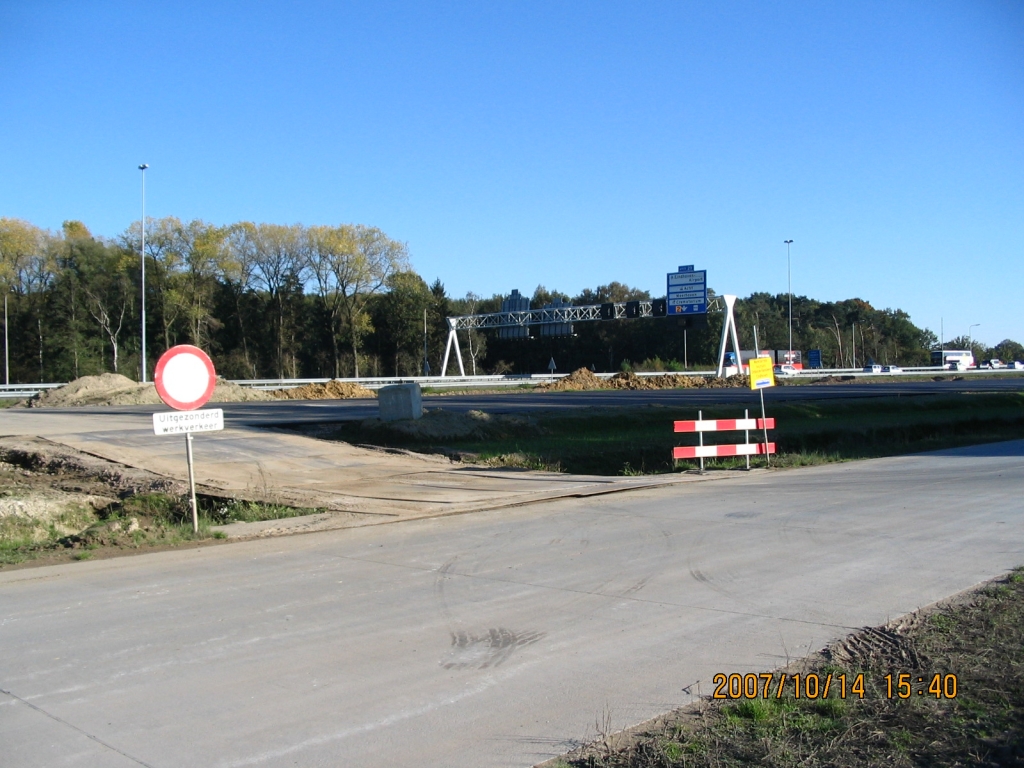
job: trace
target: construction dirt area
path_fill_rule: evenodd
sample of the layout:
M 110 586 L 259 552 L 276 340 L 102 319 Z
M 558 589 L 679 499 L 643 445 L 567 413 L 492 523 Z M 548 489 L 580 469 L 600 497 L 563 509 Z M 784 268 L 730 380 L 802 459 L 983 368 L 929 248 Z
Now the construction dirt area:
M 25 408 L 6 408 L 0 443 L 0 567 L 125 554 L 145 548 L 213 543 L 223 538 L 246 538 L 386 523 L 428 516 L 446 515 L 572 496 L 584 496 L 696 479 L 680 475 L 652 477 L 606 477 L 526 470 L 501 464 L 469 465 L 441 456 L 315 439 L 307 434 L 239 426 L 195 436 L 196 484 L 204 519 L 200 535 L 191 535 L 186 504 L 187 477 L 182 438 L 154 437 L 149 412 L 117 411 L 106 417 L 93 409 L 75 417 L 47 410 L 76 407 L 159 404 L 154 388 L 113 374 L 81 379 L 33 398 Z M 477 411 L 458 414 L 430 408 L 422 419 L 390 425 L 363 422 L 369 429 L 382 428 L 447 439 L 470 435 L 537 434 L 537 427 L 528 416 L 492 415 Z M 289 398 L 317 399 L 373 396 L 368 390 L 337 381 L 269 394 L 219 380 L 210 404 Z M 248 504 L 242 516 L 222 512 Z
M 749 387 L 749 377 L 741 375 L 724 378 L 674 373 L 667 373 L 654 376 L 639 376 L 633 372 L 621 372 L 607 379 L 599 377 L 587 368 L 581 368 L 553 383 L 540 385 L 539 389 L 547 391 L 587 391 L 607 389 L 635 390 L 682 389 L 741 387 Z
M 140 383 L 119 374 L 105 373 L 100 375 L 82 377 L 60 387 L 44 391 L 12 407 L 47 408 L 64 408 L 68 407 L 161 404 L 153 383 Z M 552 383 L 539 385 L 537 389 L 543 391 L 701 389 L 747 387 L 750 382 L 745 375 L 724 378 L 669 373 L 652 376 L 640 376 L 632 372 L 619 373 L 609 378 L 602 378 L 584 367 Z M 315 400 L 376 398 L 375 391 L 355 383 L 337 380 L 273 390 L 266 390 L 243 387 L 223 379 L 219 379 L 209 403 L 249 402 L 283 400 Z
M 12 407 L 49 408 L 60 408 L 86 406 L 97 406 L 161 404 L 160 399 L 153 384 L 136 382 L 120 374 L 105 373 L 100 375 L 82 377 L 55 389 L 46 390 Z M 324 383 L 309 384 L 301 387 L 268 391 L 240 386 L 223 379 L 218 379 L 209 403 L 272 401 L 278 399 L 320 400 L 327 399 L 371 398 L 376 396 L 375 392 L 359 385 L 334 380 Z
M 143 547 L 180 545 L 226 538 L 246 538 L 383 523 L 704 479 L 675 471 L 651 475 L 633 453 L 618 455 L 611 444 L 593 443 L 606 461 L 601 464 L 565 453 L 564 462 L 540 461 L 527 447 L 535 443 L 568 451 L 549 431 L 550 418 L 528 413 L 507 414 L 428 408 L 422 419 L 384 424 L 373 418 L 339 423 L 328 420 L 284 429 L 259 428 L 230 420 L 225 430 L 195 436 L 196 480 L 204 526 L 199 537 L 184 536 L 187 480 L 183 438 L 154 436 L 150 409 L 115 407 L 160 404 L 154 387 L 114 374 L 83 378 L 0 412 L 0 568 L 28 560 L 79 557 L 84 546 L 97 557 Z M 548 391 L 746 387 L 746 377 L 640 376 L 627 371 L 604 379 L 582 368 L 546 387 Z M 370 398 L 376 393 L 349 382 L 332 381 L 272 392 L 250 389 L 220 380 L 209 403 Z M 504 446 L 496 454 L 481 453 L 473 441 Z M 618 419 L 620 413 L 590 411 L 588 418 Z M 658 443 L 653 449 L 660 456 L 669 450 Z

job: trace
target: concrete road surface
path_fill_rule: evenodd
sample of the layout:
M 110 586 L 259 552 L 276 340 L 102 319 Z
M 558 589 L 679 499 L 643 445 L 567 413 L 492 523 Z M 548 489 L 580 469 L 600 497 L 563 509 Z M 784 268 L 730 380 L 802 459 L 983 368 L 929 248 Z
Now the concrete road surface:
M 500 469 L 454 463 L 443 457 L 359 448 L 345 443 L 325 441 L 282 431 L 259 430 L 230 419 L 225 431 L 198 433 L 194 436 L 195 478 L 200 493 L 325 509 L 319 514 L 284 520 L 222 526 L 229 537 L 340 528 L 489 509 L 562 497 L 583 496 L 699 480 L 694 475 L 670 474 L 652 476 L 606 477 Z M 16 411 L 0 427 L 9 434 L 40 437 L 101 458 L 187 482 L 184 435 L 154 436 L 151 415 L 145 412 L 52 412 L 34 409 Z M 229 414 L 234 404 L 224 405 Z M 672 421 L 666 416 L 666 430 Z
M 5 767 L 254 766 L 529 766 L 570 749 L 606 719 L 617 729 L 689 702 L 698 685 L 707 694 L 713 673 L 768 670 L 863 625 L 879 624 L 1024 563 L 1024 441 L 909 457 L 858 462 L 645 490 L 585 500 L 565 500 L 503 510 L 112 560 L 0 573 L 0 761 Z

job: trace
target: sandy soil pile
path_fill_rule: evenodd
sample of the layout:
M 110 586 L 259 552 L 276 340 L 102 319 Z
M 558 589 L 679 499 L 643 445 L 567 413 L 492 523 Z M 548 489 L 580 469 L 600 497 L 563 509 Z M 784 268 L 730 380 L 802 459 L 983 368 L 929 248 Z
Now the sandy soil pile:
M 162 403 L 152 383 L 141 384 L 119 374 L 106 373 L 96 376 L 84 376 L 56 389 L 43 391 L 26 401 L 25 407 L 51 407 L 56 408 L 86 406 L 158 404 Z M 219 378 L 209 403 L 261 401 L 274 399 L 268 393 L 257 390 L 248 389 Z
M 551 391 L 582 391 L 607 388 L 606 383 L 587 368 L 581 368 L 551 384 L 542 385 L 537 388 Z
M 275 390 L 270 393 L 275 397 L 282 399 L 313 400 L 363 398 L 372 398 L 377 396 L 374 391 L 360 385 L 336 380 L 332 380 L 322 384 L 310 384 L 290 389 Z
M 603 389 L 650 390 L 681 388 L 725 388 L 749 386 L 749 379 L 746 375 L 724 378 L 711 378 L 700 376 L 689 376 L 681 374 L 669 374 L 658 376 L 641 377 L 632 372 L 623 372 L 603 381 L 586 368 L 582 368 L 551 385 L 543 385 L 537 388 L 552 391 L 579 391 Z
M 705 386 L 709 388 L 749 388 L 750 382 L 748 375 L 736 375 L 728 377 L 713 377 L 705 379 Z M 776 378 L 776 385 L 781 386 L 780 378 Z
M 476 410 L 460 413 L 439 409 L 427 410 L 420 419 L 382 422 L 378 419 L 367 419 L 360 423 L 361 430 L 377 433 L 387 433 L 422 441 L 497 438 L 540 433 L 538 425 L 529 417 L 510 414 L 495 415 Z
M 636 390 L 653 390 L 673 388 L 701 388 L 709 386 L 707 378 L 699 376 L 690 376 L 679 374 L 668 374 L 660 376 L 649 376 L 641 377 L 632 372 L 622 372 L 612 377 L 606 383 L 610 388 Z

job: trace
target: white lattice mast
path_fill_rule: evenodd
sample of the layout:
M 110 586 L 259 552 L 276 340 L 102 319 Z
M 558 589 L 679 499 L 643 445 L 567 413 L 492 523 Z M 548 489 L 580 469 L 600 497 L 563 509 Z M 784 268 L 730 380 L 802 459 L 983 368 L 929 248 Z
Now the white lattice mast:
M 742 367 L 742 362 L 734 312 L 734 306 L 737 299 L 736 295 L 722 295 L 726 306 L 721 338 L 717 372 L 717 377 L 722 377 L 724 373 L 724 364 L 728 340 L 731 338 L 738 365 Z
M 449 328 L 449 333 L 440 374 L 441 378 L 447 375 L 447 367 L 451 350 L 453 346 L 455 350 L 459 366 L 460 376 L 464 377 L 466 376 L 462 357 L 457 335 L 456 326 L 456 322 L 457 318 L 446 318 Z

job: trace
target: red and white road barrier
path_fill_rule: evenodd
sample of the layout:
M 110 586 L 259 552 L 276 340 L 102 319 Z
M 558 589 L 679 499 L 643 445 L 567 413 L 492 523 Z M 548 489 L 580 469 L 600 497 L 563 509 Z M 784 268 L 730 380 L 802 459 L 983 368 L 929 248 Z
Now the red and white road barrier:
M 752 418 L 746 417 L 741 419 L 713 420 L 674 421 L 674 433 L 698 433 L 700 444 L 696 446 L 673 447 L 673 459 L 699 459 L 703 470 L 703 459 L 708 458 L 739 456 L 746 456 L 749 469 L 749 455 L 768 455 L 776 453 L 776 443 L 767 441 L 767 430 L 775 428 L 775 418 Z M 735 444 L 704 445 L 704 432 L 724 432 L 726 431 L 745 431 L 745 443 Z M 764 434 L 766 439 L 762 442 L 750 442 L 750 430 Z
M 765 443 L 753 443 L 699 446 L 673 447 L 673 459 L 684 459 L 758 455 L 771 454 L 776 453 L 776 446 L 775 442 L 769 442 L 765 451 Z
M 698 432 L 721 431 L 757 430 L 775 429 L 775 418 L 760 419 L 744 418 L 745 419 L 719 420 L 674 421 L 674 432 Z

